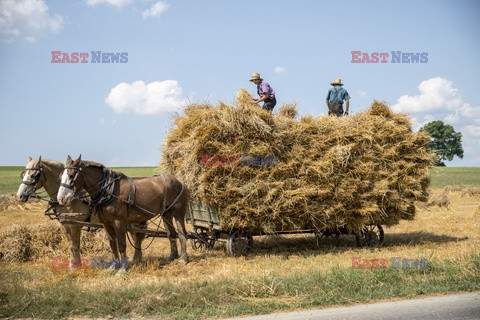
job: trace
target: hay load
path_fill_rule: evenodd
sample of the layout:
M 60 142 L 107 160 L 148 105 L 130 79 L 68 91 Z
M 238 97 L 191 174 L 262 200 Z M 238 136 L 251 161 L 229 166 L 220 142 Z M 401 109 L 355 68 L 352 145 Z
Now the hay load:
M 253 232 L 271 233 L 275 231 L 347 227 L 353 230 L 360 230 L 367 224 L 395 225 L 402 219 L 413 219 L 415 212 L 415 201 L 425 201 L 429 182 L 427 174 L 433 158 L 429 148 L 429 137 L 422 133 L 413 133 L 407 115 L 392 112 L 384 103 L 374 102 L 368 110 L 350 117 L 304 116 L 299 118 L 295 105 L 284 105 L 275 116 L 251 103 L 251 96 L 243 88 L 237 96 L 236 107 L 221 103 L 217 106 L 205 104 L 188 106 L 183 115 L 177 116 L 165 142 L 161 167 L 184 181 L 194 197 L 218 208 L 221 226 L 226 230 L 235 227 L 247 228 Z

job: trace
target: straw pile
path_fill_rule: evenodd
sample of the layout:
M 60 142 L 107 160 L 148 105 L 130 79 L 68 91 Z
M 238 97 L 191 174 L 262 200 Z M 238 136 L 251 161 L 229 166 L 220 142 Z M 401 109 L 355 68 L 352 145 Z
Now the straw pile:
M 435 206 L 448 208 L 450 204 L 450 202 L 447 191 L 446 193 L 444 190 L 443 192 L 437 195 L 438 196 L 429 197 L 427 204 L 426 202 L 426 207 L 430 207 Z
M 252 232 L 274 233 L 274 231 L 347 227 L 353 230 L 360 230 L 367 224 L 395 225 L 402 219 L 413 219 L 415 212 L 415 201 L 425 201 L 429 182 L 427 175 L 433 156 L 428 147 L 429 137 L 422 133 L 413 133 L 407 115 L 392 112 L 384 103 L 375 101 L 368 110 L 350 117 L 304 116 L 299 118 L 295 105 L 284 105 L 275 116 L 250 103 L 252 97 L 243 88 L 237 96 L 236 107 L 221 103 L 217 106 L 205 104 L 187 106 L 183 115 L 176 117 L 164 145 L 161 167 L 183 180 L 190 190 L 194 198 L 219 208 L 222 228 L 226 230 L 236 227 L 248 228 Z M 243 155 L 265 156 L 276 156 L 279 164 L 264 162 L 262 166 L 245 165 L 231 157 Z M 202 157 L 206 154 L 220 157 L 225 165 L 215 161 L 211 166 L 202 165 Z
M 459 192 L 461 193 L 461 197 L 463 197 L 467 195 L 470 196 L 476 196 L 480 194 L 480 187 L 478 186 L 446 186 L 445 188 L 444 186 L 444 191 L 448 193 L 449 192 Z
M 58 256 L 68 256 L 70 253 L 70 244 L 67 239 L 65 234 L 65 230 L 59 223 L 53 222 L 47 222 L 39 224 L 14 224 L 2 230 L 0 234 L 0 261 L 15 262 L 22 262 L 31 261 L 46 257 L 50 258 Z M 83 254 L 98 255 L 110 252 L 106 234 L 103 230 L 95 233 L 86 232 L 82 232 L 81 243 L 80 247 Z
M 21 202 L 17 199 L 15 194 L 11 194 L 7 195 L 0 195 L 0 211 L 13 210 L 19 210 L 24 211 L 29 210 L 33 210 L 44 205 L 40 200 L 35 198 L 31 198 L 28 202 Z

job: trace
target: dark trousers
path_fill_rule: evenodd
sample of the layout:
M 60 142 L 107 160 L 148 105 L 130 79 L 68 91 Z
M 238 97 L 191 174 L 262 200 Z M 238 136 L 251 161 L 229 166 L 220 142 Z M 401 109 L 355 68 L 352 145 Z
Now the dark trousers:
M 330 101 L 329 104 L 329 110 L 328 114 L 330 115 L 334 115 L 339 116 L 337 117 L 343 116 L 343 104 L 340 102 L 334 102 Z
M 277 102 L 275 97 L 270 97 L 265 100 L 264 99 L 264 103 L 262 107 L 263 109 L 268 111 L 272 111 L 275 106 Z

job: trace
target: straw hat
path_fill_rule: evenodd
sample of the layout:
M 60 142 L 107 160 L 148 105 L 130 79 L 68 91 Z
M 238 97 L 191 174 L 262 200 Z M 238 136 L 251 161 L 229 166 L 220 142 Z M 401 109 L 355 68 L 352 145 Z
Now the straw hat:
M 332 83 L 330 83 L 332 86 L 337 85 L 343 86 L 345 84 L 341 83 L 341 79 L 339 78 L 335 79 Z
M 253 82 L 255 80 L 263 80 L 260 75 L 259 73 L 254 72 L 253 74 L 252 72 L 252 77 L 249 81 Z

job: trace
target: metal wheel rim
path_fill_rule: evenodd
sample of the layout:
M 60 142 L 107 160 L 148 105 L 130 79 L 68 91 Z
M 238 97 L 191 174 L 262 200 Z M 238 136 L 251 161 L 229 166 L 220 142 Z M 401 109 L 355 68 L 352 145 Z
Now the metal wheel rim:
M 229 234 L 226 245 L 226 250 L 228 255 L 233 256 L 237 256 L 246 255 L 252 252 L 253 244 L 253 238 L 250 234 L 246 233 L 246 234 L 240 230 L 234 230 Z

